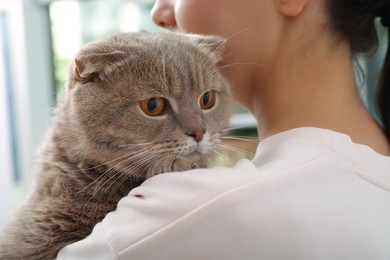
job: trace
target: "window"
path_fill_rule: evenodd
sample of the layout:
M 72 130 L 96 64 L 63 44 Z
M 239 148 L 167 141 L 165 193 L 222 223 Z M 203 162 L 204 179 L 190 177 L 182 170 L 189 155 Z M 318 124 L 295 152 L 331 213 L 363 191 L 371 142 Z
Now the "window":
M 17 172 L 14 167 L 16 165 L 13 146 L 15 140 L 12 135 L 12 124 L 10 119 L 12 118 L 11 107 L 9 103 L 10 99 L 10 94 L 9 73 L 6 65 L 8 58 L 6 57 L 8 53 L 7 48 L 8 47 L 6 35 L 6 13 L 0 10 L 0 84 L 0 143 L 2 144 L 0 147 L 0 171 L 3 173 L 1 177 L 0 186 L 1 193 L 0 200 L 0 227 L 5 224 L 3 221 L 9 217 L 11 210 L 11 201 L 6 197 L 2 195 L 11 193 L 13 178 L 18 177 Z
M 79 49 L 84 45 L 94 40 L 115 32 L 136 31 L 142 29 L 155 30 L 157 29 L 151 21 L 149 17 L 150 10 L 154 2 L 145 0 L 141 1 L 117 0 L 113 1 L 100 0 L 88 1 L 64 0 L 62 1 L 55 1 L 49 6 L 53 47 L 56 84 L 56 89 L 59 90 L 65 84 L 66 68 L 67 64 L 72 60 Z
M 51 111 L 53 103 L 52 92 L 53 86 L 51 65 L 50 46 L 47 15 L 47 9 L 32 1 L 0 1 L 0 111 L 1 144 L 0 151 L 2 158 L 0 165 L 2 174 L 0 208 L 0 227 L 4 224 L 28 192 L 31 186 L 31 178 L 35 163 L 34 155 L 38 146 L 42 141 L 49 124 Z

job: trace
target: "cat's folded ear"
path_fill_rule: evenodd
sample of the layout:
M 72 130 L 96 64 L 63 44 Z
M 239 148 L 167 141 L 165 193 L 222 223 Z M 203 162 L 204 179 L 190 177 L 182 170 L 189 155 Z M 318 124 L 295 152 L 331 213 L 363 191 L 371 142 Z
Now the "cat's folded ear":
M 73 79 L 79 82 L 85 83 L 93 81 L 98 78 L 102 79 L 106 76 L 111 72 L 116 69 L 116 67 L 123 63 L 125 59 L 125 54 L 121 51 L 114 50 L 110 48 L 104 49 L 97 49 L 91 48 L 80 52 L 77 56 L 74 61 L 73 68 Z
M 203 48 L 209 52 L 216 57 L 217 60 L 221 60 L 223 57 L 223 51 L 226 44 L 226 39 L 223 38 L 219 36 L 213 35 L 200 35 L 192 34 L 194 35 L 190 35 L 190 38 L 199 46 Z

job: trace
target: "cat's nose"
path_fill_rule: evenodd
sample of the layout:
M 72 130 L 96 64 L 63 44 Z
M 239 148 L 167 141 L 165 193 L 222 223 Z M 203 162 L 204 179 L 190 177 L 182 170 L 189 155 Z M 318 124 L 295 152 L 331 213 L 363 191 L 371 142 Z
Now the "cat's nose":
M 151 17 L 154 23 L 159 26 L 167 29 L 171 30 L 175 29 L 176 25 L 176 23 L 174 11 L 174 7 L 172 2 L 167 0 L 157 0 L 154 5 L 151 12 Z
M 198 130 L 194 131 L 189 134 L 186 134 L 191 137 L 197 142 L 201 142 L 206 131 L 204 130 Z

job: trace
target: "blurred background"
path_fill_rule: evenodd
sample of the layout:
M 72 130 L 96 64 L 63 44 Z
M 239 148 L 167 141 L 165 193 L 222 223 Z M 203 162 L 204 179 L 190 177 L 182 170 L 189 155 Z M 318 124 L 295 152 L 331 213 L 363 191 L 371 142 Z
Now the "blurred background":
M 33 185 L 32 179 L 37 160 L 37 151 L 50 125 L 51 112 L 56 103 L 56 98 L 64 84 L 67 65 L 82 45 L 111 33 L 125 31 L 135 31 L 140 29 L 159 30 L 152 22 L 149 14 L 155 0 L 0 0 L 0 230 L 9 219 L 16 208 L 21 204 Z M 373 115 L 377 115 L 376 108 L 373 102 L 375 95 L 375 86 L 383 60 L 387 42 L 382 41 L 377 52 L 368 59 L 364 57 L 357 57 L 356 62 L 357 73 L 356 77 L 361 90 L 362 98 Z M 236 104 L 230 127 L 239 129 L 233 131 L 234 137 L 229 144 L 239 148 L 234 153 L 241 154 L 236 158 L 251 157 L 258 141 L 242 141 L 242 137 L 256 137 L 256 124 L 252 116 Z M 378 26 L 379 35 L 385 40 L 387 32 Z

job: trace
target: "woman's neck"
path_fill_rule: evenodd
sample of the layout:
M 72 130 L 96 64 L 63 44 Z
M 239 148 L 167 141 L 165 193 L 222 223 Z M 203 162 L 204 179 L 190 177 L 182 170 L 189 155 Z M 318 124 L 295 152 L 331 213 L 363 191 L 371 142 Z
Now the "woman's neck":
M 253 112 L 259 123 L 259 131 L 262 138 L 293 128 L 309 126 L 329 129 L 349 135 L 354 142 L 366 145 L 383 154 L 390 155 L 389 145 L 381 129 L 366 111 L 359 97 L 355 82 L 351 55 L 347 46 L 340 46 L 332 48 L 326 47 L 320 44 L 311 46 L 309 50 L 296 52 L 294 44 L 286 44 L 272 61 L 270 66 L 260 72 L 261 78 L 258 82 L 256 95 L 252 101 Z

